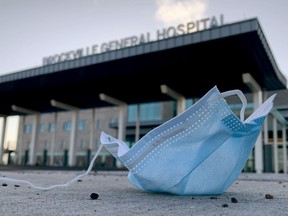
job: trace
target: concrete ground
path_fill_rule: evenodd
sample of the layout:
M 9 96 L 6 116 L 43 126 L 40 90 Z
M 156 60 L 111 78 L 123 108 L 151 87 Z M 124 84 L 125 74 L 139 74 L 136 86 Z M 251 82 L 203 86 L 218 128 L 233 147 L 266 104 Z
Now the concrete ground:
M 25 184 L 20 184 L 0 182 L 0 216 L 33 215 L 99 215 L 127 216 L 142 215 L 171 215 L 175 216 L 179 215 L 216 216 L 232 215 L 251 216 L 257 215 L 262 216 L 281 216 L 288 215 L 288 174 L 266 174 L 242 173 L 237 180 L 224 194 L 217 196 L 179 196 L 164 194 L 155 194 L 143 192 L 134 187 L 128 180 L 126 171 L 94 171 L 82 178 L 78 181 L 65 188 L 56 188 L 49 190 L 41 190 L 32 188 Z M 39 186 L 49 186 L 55 184 L 60 184 L 68 182 L 79 174 L 86 171 L 66 171 L 22 170 L 4 171 L 0 171 L 0 175 L 11 178 L 27 180 Z M 91 199 L 90 196 L 93 193 L 100 195 L 97 199 Z

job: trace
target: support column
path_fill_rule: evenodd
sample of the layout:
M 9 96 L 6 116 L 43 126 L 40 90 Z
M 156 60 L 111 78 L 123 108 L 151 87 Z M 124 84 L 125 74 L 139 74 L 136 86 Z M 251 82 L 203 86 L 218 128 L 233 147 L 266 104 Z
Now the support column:
M 121 140 L 125 141 L 126 139 L 126 130 L 127 116 L 127 112 L 128 106 L 125 104 L 123 104 L 119 106 L 119 123 L 118 138 Z
M 283 145 L 282 143 L 283 151 L 283 172 L 285 175 L 288 171 L 287 162 L 287 141 L 286 130 L 286 126 L 283 126 L 282 129 L 282 141 Z
M 55 126 L 53 131 L 52 132 L 51 145 L 50 160 L 50 165 L 53 166 L 54 164 L 54 160 L 55 142 L 56 132 L 57 118 L 58 116 L 56 111 L 54 114 L 54 120 L 53 122 Z
M 95 112 L 96 112 L 95 109 L 92 109 L 92 114 L 91 112 L 92 118 L 92 120 L 90 126 L 90 138 L 89 145 L 89 149 L 92 151 L 94 141 L 95 127 L 95 117 L 96 119 Z
M 68 156 L 68 166 L 74 166 L 76 165 L 75 150 L 76 136 L 77 124 L 79 112 L 79 108 L 54 100 L 52 100 L 50 101 L 52 106 L 57 107 L 61 109 L 67 110 L 72 112 L 71 128 L 70 139 L 69 149 Z
M 4 144 L 6 132 L 7 116 L 3 116 L 2 119 L 3 117 L 2 129 L 1 136 L 0 151 L 0 165 L 3 164 L 2 157 L 3 159 L 4 151 Z
M 75 166 L 76 164 L 75 148 L 76 142 L 76 137 L 77 123 L 79 111 L 78 110 L 74 110 L 72 113 L 72 123 L 71 127 L 70 140 L 68 161 L 68 165 L 71 166 Z
M 140 106 L 141 105 L 137 104 L 136 114 L 136 118 L 135 133 L 135 144 L 140 138 Z
M 29 165 L 35 165 L 36 159 L 36 154 L 35 150 L 38 134 L 38 128 L 40 116 L 39 114 L 35 114 L 34 116 L 32 130 L 32 137 L 30 146 L 29 151 Z
M 254 110 L 255 110 L 263 103 L 261 87 L 260 86 L 249 73 L 245 73 L 242 77 L 244 83 L 252 90 L 253 94 L 253 100 Z M 263 162 L 264 164 L 263 155 L 263 146 L 262 135 L 261 132 L 257 139 L 254 150 L 255 165 L 256 173 L 262 173 L 263 171 Z
M 18 159 L 17 162 L 18 165 L 22 165 L 24 164 L 24 160 L 22 160 L 25 156 L 25 151 L 23 147 L 24 143 L 23 145 L 23 132 L 25 124 L 25 116 L 20 116 L 19 123 L 19 128 L 23 129 L 22 130 L 20 134 L 19 132 L 20 135 L 18 135 L 17 146 Z
M 31 165 L 35 165 L 36 159 L 36 157 L 35 148 L 38 137 L 38 128 L 39 124 L 40 114 L 38 111 L 36 111 L 29 109 L 21 107 L 14 105 L 11 106 L 12 110 L 13 110 L 17 112 L 22 112 L 22 113 L 34 115 L 32 130 L 31 138 L 31 142 L 29 148 L 29 155 L 28 164 Z
M 118 139 L 125 141 L 126 139 L 126 129 L 127 117 L 127 113 L 128 105 L 124 102 L 102 93 L 99 94 L 100 99 L 107 102 L 117 106 L 119 107 L 118 133 Z M 124 167 L 123 163 L 118 160 L 116 160 L 116 167 L 120 168 Z
M 117 106 L 119 107 L 119 112 L 118 129 L 118 139 L 125 141 L 126 137 L 126 129 L 127 117 L 127 113 L 128 105 L 124 102 L 109 96 L 103 93 L 100 93 L 99 95 L 100 99 L 107 102 Z
M 164 84 L 160 86 L 161 92 L 164 94 L 170 95 L 169 96 L 177 101 L 177 115 L 183 112 L 186 108 L 186 104 L 185 97 L 177 92 L 166 85 L 164 85 Z
M 268 128 L 268 115 L 264 122 L 263 128 L 264 136 L 264 144 L 268 144 L 269 141 L 268 134 L 269 136 L 268 131 L 269 133 Z
M 275 173 L 279 173 L 278 156 L 278 136 L 277 129 L 278 131 L 277 126 L 277 120 L 274 116 L 273 119 L 273 154 L 274 158 L 273 156 L 274 164 L 274 171 Z
M 267 117 L 264 122 L 263 126 L 264 140 L 264 145 L 267 144 L 268 144 L 269 140 L 269 131 L 268 127 L 269 115 L 267 115 Z M 265 92 L 264 94 L 264 98 L 266 101 L 267 96 L 267 92 Z

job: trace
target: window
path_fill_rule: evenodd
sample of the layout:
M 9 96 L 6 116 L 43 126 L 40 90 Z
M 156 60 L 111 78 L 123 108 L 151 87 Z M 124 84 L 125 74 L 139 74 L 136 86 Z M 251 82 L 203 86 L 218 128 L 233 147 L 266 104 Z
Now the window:
M 55 123 L 49 123 L 48 128 L 49 132 L 55 132 L 56 128 L 56 127 Z
M 128 122 L 134 122 L 136 121 L 137 113 L 138 106 L 140 106 L 140 121 L 150 121 L 161 120 L 161 103 L 159 102 L 155 102 L 157 103 L 148 103 L 137 105 L 129 105 L 128 108 Z
M 186 99 L 185 104 L 186 102 L 186 108 L 188 108 L 193 105 L 193 99 Z
M 41 133 L 45 133 L 45 124 L 40 124 L 39 127 L 39 132 Z
M 63 123 L 63 130 L 66 131 L 66 132 L 71 131 L 72 127 L 72 123 L 71 121 L 67 121 Z M 77 125 L 78 129 L 78 130 L 82 131 L 86 128 L 86 124 L 85 120 L 79 120 Z
M 24 133 L 26 134 L 30 134 L 32 131 L 32 125 L 31 124 L 28 124 L 24 125 Z
M 85 122 L 86 124 L 85 120 L 79 120 L 78 123 L 78 129 L 79 131 L 83 131 L 85 129 L 86 125 Z
M 71 127 L 72 127 L 71 121 L 67 121 L 63 123 L 63 130 L 67 132 L 70 131 L 71 131 Z
M 161 103 L 149 103 L 145 104 L 142 104 L 140 107 L 140 120 L 143 121 L 157 120 L 161 120 Z
M 103 126 L 103 124 L 101 120 L 99 118 L 96 122 L 96 130 L 100 130 Z
M 117 123 L 117 119 L 115 118 L 110 118 L 109 122 L 111 123 L 109 124 L 116 124 Z

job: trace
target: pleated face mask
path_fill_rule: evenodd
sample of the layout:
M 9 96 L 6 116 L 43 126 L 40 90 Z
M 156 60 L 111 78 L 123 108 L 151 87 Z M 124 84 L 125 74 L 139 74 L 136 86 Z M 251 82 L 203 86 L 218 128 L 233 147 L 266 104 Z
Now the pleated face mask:
M 126 143 L 107 134 L 102 132 L 100 139 L 102 144 L 115 158 L 123 163 L 129 171 L 128 176 L 129 181 L 136 187 L 144 191 L 151 192 L 169 193 L 179 195 L 218 195 L 224 193 L 238 177 L 242 171 L 261 131 L 263 123 L 273 106 L 273 101 L 276 94 L 267 99 L 259 108 L 244 121 L 244 114 L 247 103 L 246 98 L 240 90 L 233 90 L 221 93 L 215 86 L 198 101 L 184 112 L 152 130 L 144 136 L 129 149 Z M 240 119 L 234 114 L 224 98 L 231 95 L 238 95 L 243 105 L 240 114 Z
M 0 177 L 0 182 L 9 182 L 23 184 L 27 184 L 36 189 L 47 190 L 62 187 L 67 187 L 81 178 L 89 174 L 93 167 L 94 162 L 99 154 L 103 146 L 118 160 L 122 162 L 129 170 L 128 177 L 129 181 L 136 187 L 144 191 L 151 192 L 169 193 L 179 195 L 218 195 L 223 193 L 239 176 L 250 154 L 261 131 L 263 123 L 273 106 L 273 101 L 276 94 L 267 99 L 257 110 L 244 121 L 244 114 L 247 103 L 246 98 L 240 90 L 234 90 L 220 93 L 216 86 L 215 86 L 195 104 L 182 113 L 149 132 L 130 148 L 122 141 L 102 132 L 100 138 L 101 144 L 98 150 L 94 156 L 86 172 L 77 176 L 66 183 L 49 186 L 38 186 L 27 180 L 15 179 L 4 177 Z M 237 94 L 243 103 L 240 113 L 240 119 L 234 114 L 226 102 L 224 97 Z

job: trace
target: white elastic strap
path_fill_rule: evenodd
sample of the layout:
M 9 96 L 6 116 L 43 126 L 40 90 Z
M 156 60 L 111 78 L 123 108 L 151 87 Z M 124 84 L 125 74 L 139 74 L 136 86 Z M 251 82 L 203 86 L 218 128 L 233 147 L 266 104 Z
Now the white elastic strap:
M 244 116 L 245 110 L 247 106 L 247 101 L 245 95 L 241 92 L 243 91 L 237 90 L 232 90 L 228 91 L 220 93 L 221 96 L 224 97 L 230 96 L 233 95 L 238 95 L 238 96 L 240 99 L 242 103 L 242 107 L 240 113 L 240 119 L 243 123 L 244 121 Z
M 89 166 L 86 172 L 82 174 L 79 175 L 73 179 L 67 182 L 68 183 L 54 185 L 46 187 L 37 186 L 28 181 L 24 180 L 12 179 L 13 178 L 0 177 L 0 182 L 9 182 L 23 184 L 27 184 L 36 189 L 47 190 L 59 187 L 66 187 L 77 181 L 79 179 L 89 174 L 90 171 L 92 170 L 94 162 L 96 159 L 102 148 L 102 143 L 99 147 L 99 148 L 95 155 L 91 161 Z

